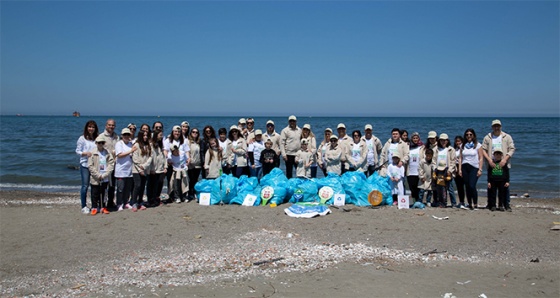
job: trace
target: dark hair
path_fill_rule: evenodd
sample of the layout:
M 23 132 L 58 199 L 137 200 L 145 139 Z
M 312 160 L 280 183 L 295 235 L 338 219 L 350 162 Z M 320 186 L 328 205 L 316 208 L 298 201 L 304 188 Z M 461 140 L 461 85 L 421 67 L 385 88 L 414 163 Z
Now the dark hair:
M 425 154 L 432 154 L 433 156 L 434 153 L 432 149 L 431 148 L 427 148 L 426 150 L 425 148 Z
M 193 128 L 191 129 L 193 130 L 189 129 L 188 141 L 189 139 L 189 144 L 191 143 L 195 143 L 200 144 L 200 130 L 197 128 Z M 195 138 L 192 137 L 192 132 L 195 130 L 199 131 L 198 132 L 198 136 Z
M 139 130 L 142 131 L 142 129 L 145 125 L 148 129 L 148 132 L 152 133 L 151 132 L 152 130 L 148 124 L 144 123 L 141 125 Z
M 144 156 L 150 156 L 151 154 L 151 147 L 149 146 L 150 140 L 150 133 L 148 132 L 142 131 L 140 130 L 137 135 L 137 139 L 136 142 L 139 146 L 139 148 L 141 151 L 141 155 Z M 146 134 L 148 138 L 147 142 L 143 140 L 144 134 Z
M 401 130 L 398 128 L 393 128 L 391 132 L 391 134 L 396 131 L 400 133 L 398 134 L 401 135 Z
M 163 134 L 163 131 L 159 129 L 157 129 L 153 131 L 151 141 L 152 145 L 157 148 L 163 149 L 163 137 L 162 140 L 158 140 L 158 134 L 161 133 Z
M 210 125 L 206 125 L 203 129 L 202 136 L 203 134 L 203 139 L 208 142 L 212 138 L 216 138 L 216 134 L 214 128 Z M 206 135 L 206 131 L 207 129 L 211 131 L 210 136 L 208 136 Z
M 179 132 L 179 144 L 183 144 L 184 143 L 184 139 L 181 129 Z M 169 134 L 168 139 L 171 144 L 174 139 L 173 136 L 173 131 Z
M 218 129 L 218 135 L 225 134 L 227 135 L 227 131 L 226 128 L 222 128 L 224 127 Z
M 408 131 L 403 129 L 404 130 L 400 130 L 400 132 L 401 138 L 403 134 L 406 133 L 407 135 L 407 141 L 408 139 L 408 133 L 409 135 Z
M 457 136 L 456 135 L 454 139 L 454 143 L 453 145 L 454 149 L 460 149 L 462 148 L 457 148 L 456 143 L 456 142 L 458 139 L 461 140 L 462 147 L 464 147 L 464 138 L 462 136 L 458 135 Z
M 162 127 L 161 129 L 162 133 L 164 130 L 164 126 L 162 122 L 160 121 L 155 121 L 152 126 L 152 130 L 155 130 L 155 125 L 159 123 L 159 125 L 160 123 Z
M 444 139 L 445 140 L 447 141 L 447 146 L 443 147 L 441 146 L 441 142 L 438 141 L 443 140 L 441 139 L 438 139 L 437 142 L 437 147 L 440 148 L 446 148 L 448 147 L 450 142 L 449 143 L 449 139 Z
M 234 141 L 233 134 L 232 132 L 234 131 L 233 129 L 231 130 L 230 130 L 228 134 L 228 138 L 230 141 Z M 241 132 L 240 130 L 236 128 L 235 130 L 237 130 L 238 132 L 238 138 L 243 138 L 242 134 L 241 136 Z
M 83 135 L 86 140 L 89 140 L 93 141 L 96 139 L 99 134 L 98 127 L 95 121 L 94 120 L 91 120 L 87 121 L 84 127 Z M 88 127 L 89 125 L 93 125 L 95 126 L 95 130 L 92 135 L 91 138 L 92 136 L 91 140 L 88 131 Z
M 361 133 L 360 130 L 354 130 L 352 133 L 352 137 L 354 137 L 354 134 L 358 134 L 358 135 L 361 139 L 362 135 Z
M 213 149 L 212 151 L 210 147 L 208 151 L 210 152 L 209 157 L 209 162 L 211 162 L 214 156 L 214 154 Z M 210 138 L 208 142 L 210 143 L 213 140 L 219 147 L 219 143 L 217 139 L 215 138 Z M 218 157 L 221 161 L 222 157 L 222 151 L 220 150 L 218 150 Z
M 473 134 L 473 142 L 475 149 L 477 145 L 478 144 L 476 134 L 474 130 L 475 129 L 469 128 L 464 132 L 463 140 L 464 139 L 462 147 L 464 148 L 465 144 L 466 136 L 469 132 Z

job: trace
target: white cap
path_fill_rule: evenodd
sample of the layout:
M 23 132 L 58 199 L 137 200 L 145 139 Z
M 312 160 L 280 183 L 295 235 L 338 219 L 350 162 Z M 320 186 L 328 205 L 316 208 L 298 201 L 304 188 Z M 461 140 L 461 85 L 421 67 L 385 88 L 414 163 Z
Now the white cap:
M 123 128 L 121 132 L 121 135 L 127 134 L 131 134 L 131 132 L 129 128 Z
M 338 137 L 334 134 L 330 136 L 330 139 L 334 139 L 338 140 Z
M 437 133 L 434 131 L 430 131 L 428 134 L 428 138 L 435 138 L 437 137 Z
M 371 124 L 366 124 L 365 126 L 365 130 L 369 130 L 367 129 L 373 130 L 373 128 Z
M 272 124 L 270 125 L 275 125 L 274 121 L 270 120 L 269 119 L 266 123 L 267 125 Z
M 245 124 L 246 122 L 245 118 L 240 118 L 238 122 L 238 123 Z
M 176 130 L 181 131 L 181 126 L 175 125 L 175 127 L 174 125 L 172 130 Z
M 303 127 L 303 129 L 306 129 L 311 130 L 311 128 L 310 124 L 304 124 Z
M 496 119 L 492 121 L 492 126 L 497 125 L 501 126 L 501 121 L 497 119 Z
M 259 129 L 255 130 L 255 133 L 253 134 L 258 135 L 262 135 L 262 131 Z
M 442 134 L 441 133 L 439 137 L 440 141 L 441 139 L 448 140 L 449 138 L 447 134 L 443 133 Z
M 329 131 L 330 133 L 334 133 L 333 132 L 331 128 L 327 128 L 323 131 L 327 132 L 325 131 Z
M 337 125 L 337 129 L 343 128 L 346 129 L 346 127 L 344 123 L 340 123 Z
M 229 130 L 231 131 L 234 130 L 238 130 L 239 131 L 238 127 L 236 125 L 232 125 Z
M 290 115 L 292 116 L 289 116 L 288 120 L 291 121 L 292 120 L 297 121 L 297 119 L 295 115 Z
M 190 126 L 189 123 L 190 122 L 184 121 L 181 123 L 181 126 L 186 125 L 186 126 Z

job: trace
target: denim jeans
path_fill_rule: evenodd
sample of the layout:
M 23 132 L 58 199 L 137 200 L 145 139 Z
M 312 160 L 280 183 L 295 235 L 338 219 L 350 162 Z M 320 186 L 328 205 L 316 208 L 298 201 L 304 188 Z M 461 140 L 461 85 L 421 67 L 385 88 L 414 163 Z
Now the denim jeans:
M 465 183 L 467 200 L 469 205 L 473 204 L 478 206 L 478 193 L 476 187 L 478 179 L 477 175 L 478 169 L 469 164 L 462 164 L 462 170 L 463 178 Z
M 448 186 L 448 195 L 450 199 L 451 203 L 451 204 L 453 207 L 456 206 L 456 201 L 455 190 L 453 186 L 453 180 L 455 179 L 453 179 L 449 181 Z
M 424 193 L 425 195 L 426 193 L 426 204 L 431 202 L 432 192 L 431 190 L 419 189 L 419 202 L 423 202 Z
M 83 208 L 87 206 L 87 194 L 88 188 L 90 184 L 90 173 L 88 168 L 80 165 L 81 181 L 81 189 L 80 193 L 81 197 L 81 208 Z
M 260 181 L 262 174 L 261 176 L 262 171 L 262 167 L 258 167 L 252 168 L 252 166 L 250 166 L 250 177 L 255 177 Z
M 117 205 L 121 205 L 123 206 L 129 203 L 129 201 L 131 194 L 132 190 L 133 178 L 131 177 L 128 177 L 124 178 L 116 178 L 117 198 Z
M 143 198 L 145 186 L 146 186 L 147 178 L 145 175 L 141 175 L 137 173 L 133 173 L 133 182 L 134 182 L 132 194 L 131 205 L 136 205 L 139 207 L 143 202 Z

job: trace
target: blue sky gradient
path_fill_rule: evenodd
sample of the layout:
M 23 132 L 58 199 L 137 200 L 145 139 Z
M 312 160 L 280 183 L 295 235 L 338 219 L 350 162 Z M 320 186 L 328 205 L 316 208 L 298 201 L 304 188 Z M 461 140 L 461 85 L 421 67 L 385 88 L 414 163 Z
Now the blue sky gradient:
M 178 1 L 163 2 L 105 1 L 18 2 L 2 1 L 1 6 L 1 114 L 67 115 L 78 109 L 83 115 L 159 115 L 163 116 L 230 115 L 281 116 L 292 114 L 307 116 L 554 116 L 560 115 L 559 36 L 559 1 L 467 1 L 451 2 L 437 1 L 397 2 L 375 1 L 343 2 L 244 2 L 200 2 Z

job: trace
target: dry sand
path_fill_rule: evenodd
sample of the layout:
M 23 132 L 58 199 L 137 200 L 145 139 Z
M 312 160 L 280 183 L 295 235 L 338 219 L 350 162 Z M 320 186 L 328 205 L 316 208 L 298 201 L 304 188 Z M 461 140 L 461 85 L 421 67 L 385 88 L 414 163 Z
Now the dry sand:
M 347 206 L 324 217 L 309 219 L 296 219 L 286 216 L 283 211 L 289 204 L 276 207 L 200 206 L 195 203 L 172 204 L 135 213 L 128 210 L 104 215 L 89 216 L 79 213 L 79 194 L 0 191 L 0 295 L 4 297 L 17 296 L 36 296 L 255 297 L 442 297 L 446 295 L 460 297 L 552 297 L 560 297 L 560 231 L 552 230 L 553 222 L 560 222 L 560 200 L 512 199 L 513 212 L 472 211 L 457 209 L 398 210 L 394 207 L 370 208 Z M 435 220 L 432 215 L 439 217 L 449 216 L 449 220 Z

